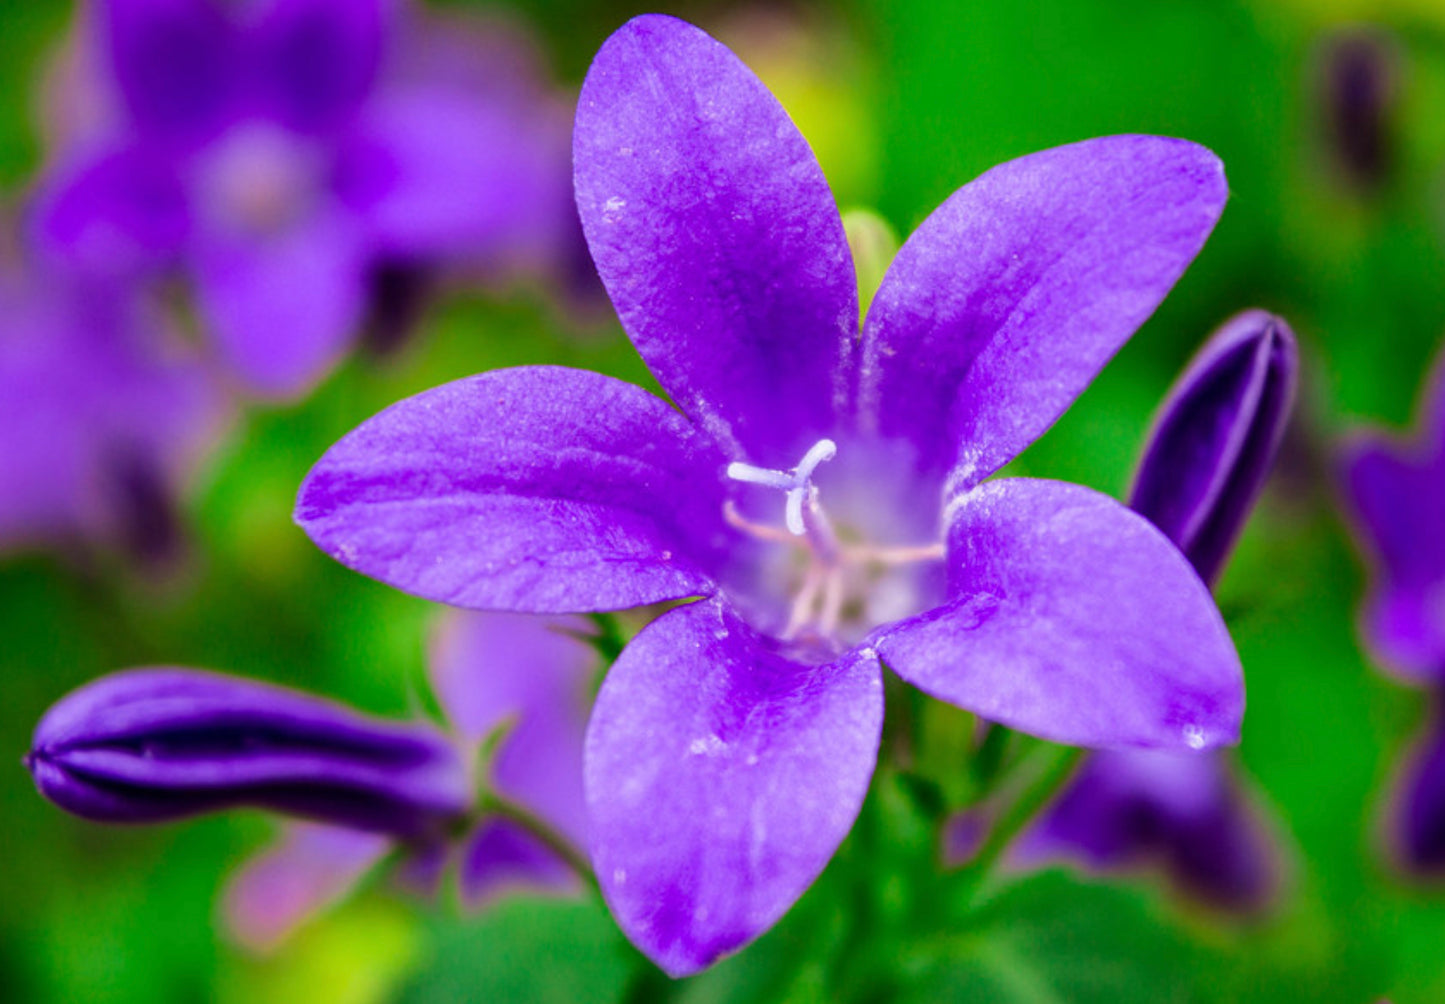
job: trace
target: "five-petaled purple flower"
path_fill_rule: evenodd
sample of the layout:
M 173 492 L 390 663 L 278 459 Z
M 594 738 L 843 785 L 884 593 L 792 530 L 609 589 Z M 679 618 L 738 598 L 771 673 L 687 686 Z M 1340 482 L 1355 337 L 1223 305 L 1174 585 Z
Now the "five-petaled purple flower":
M 1264 483 L 1285 429 L 1294 395 L 1298 365 L 1293 335 L 1281 319 L 1252 310 L 1229 321 L 1214 334 L 1176 384 L 1161 409 L 1138 473 L 1129 504 L 1173 539 L 1206 582 L 1214 582 Z M 1184 889 L 1225 909 L 1252 910 L 1266 905 L 1275 887 L 1277 871 L 1269 838 L 1231 774 L 1228 760 L 1218 751 L 1188 752 L 1111 750 L 1092 753 L 1076 778 L 1024 839 L 1025 857 L 1076 854 L 1092 867 L 1115 868 L 1157 858 Z
M 42 794 L 68 811 L 100 822 L 153 823 L 242 805 L 263 808 L 313 822 L 291 823 L 279 844 L 252 861 L 232 882 L 226 897 L 226 920 L 239 941 L 256 948 L 273 945 L 314 912 L 343 894 L 400 841 L 407 852 L 412 877 L 432 881 L 455 845 L 462 898 L 474 906 L 515 882 L 550 888 L 574 889 L 577 879 L 557 849 L 507 813 L 497 798 L 545 824 L 556 839 L 581 846 L 584 820 L 581 762 L 587 691 L 595 656 L 576 636 L 582 626 L 555 618 L 454 612 L 438 631 L 430 665 L 433 686 L 452 726 L 452 736 L 428 724 L 387 722 L 313 696 L 236 677 L 189 669 L 139 669 L 110 674 L 67 695 L 42 718 L 26 761 Z M 484 783 L 489 801 L 477 805 L 473 761 L 488 742 L 495 742 Z
M 32 221 L 33 237 L 52 259 L 93 274 L 182 272 L 194 286 L 197 311 L 229 367 L 255 392 L 282 396 L 300 393 L 324 373 L 356 335 L 373 298 L 396 299 L 397 277 L 438 266 L 539 257 L 566 247 L 573 224 L 566 196 L 565 132 L 557 129 L 548 98 L 522 73 L 462 72 L 447 52 L 460 36 L 450 32 L 439 59 L 418 58 L 408 36 L 425 30 L 404 20 L 400 0 L 263 0 L 234 6 L 215 0 L 94 0 L 70 85 L 112 98 L 113 114 L 96 113 L 70 130 L 40 186 Z
M 816 160 L 776 100 L 730 52 L 694 27 L 659 15 L 634 19 L 602 47 L 583 86 L 574 136 L 575 189 L 589 247 L 625 329 L 677 407 L 610 377 L 555 367 L 523 367 L 465 379 L 397 404 L 346 436 L 317 464 L 300 490 L 296 519 L 322 548 L 349 566 L 424 597 L 468 607 L 544 612 L 608 610 L 699 597 L 662 615 L 625 649 L 602 686 L 587 732 L 585 770 L 592 856 L 603 892 L 626 934 L 671 975 L 699 970 L 771 926 L 821 871 L 857 815 L 877 758 L 883 710 L 882 663 L 925 691 L 986 717 L 1057 741 L 1087 745 L 1202 748 L 1236 740 L 1244 699 L 1239 661 L 1208 591 L 1176 548 L 1145 520 L 1095 491 L 1045 480 L 985 480 L 1048 427 L 1159 302 L 1202 246 L 1227 197 L 1221 166 L 1210 152 L 1182 140 L 1123 135 L 1051 150 L 997 167 L 957 192 L 908 240 L 882 283 L 859 335 L 857 288 L 842 224 Z
M 1362 609 L 1361 630 L 1370 651 L 1401 679 L 1431 688 L 1436 706 L 1428 733 L 1410 760 L 1398 794 L 1392 838 L 1404 866 L 1419 871 L 1445 872 L 1445 721 L 1437 708 L 1445 687 L 1445 533 L 1441 532 L 1445 508 L 1445 354 L 1436 361 L 1419 406 L 1414 436 L 1401 442 L 1376 431 L 1357 434 L 1345 449 L 1344 484 L 1358 539 L 1370 559 L 1371 585 Z

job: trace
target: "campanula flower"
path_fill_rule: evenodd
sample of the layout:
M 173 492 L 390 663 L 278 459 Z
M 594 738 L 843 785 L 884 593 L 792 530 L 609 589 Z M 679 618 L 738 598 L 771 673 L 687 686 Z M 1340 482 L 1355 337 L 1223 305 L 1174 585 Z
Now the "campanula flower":
M 1292 333 L 1282 320 L 1258 310 L 1234 317 L 1214 333 L 1176 383 L 1159 411 L 1131 492 L 1130 506 L 1165 532 L 1178 545 L 1206 583 L 1215 581 L 1269 473 L 1289 416 L 1297 379 L 1297 354 Z M 1275 887 L 1274 855 L 1267 836 L 1234 778 L 1228 760 L 1218 751 L 1183 752 L 1110 750 L 1091 753 L 1076 777 L 1023 840 L 1025 859 L 1068 853 L 1099 869 L 1125 867 L 1156 858 L 1185 890 L 1220 907 L 1245 910 L 1263 907 Z
M 410 31 L 437 38 L 393 0 L 266 0 L 237 6 L 214 0 L 95 0 L 83 21 L 71 86 L 110 97 L 111 113 L 95 112 L 67 132 L 39 187 L 31 231 L 51 259 L 92 274 L 182 273 L 193 287 L 196 309 L 224 362 L 254 392 L 283 396 L 298 394 L 324 373 L 359 331 L 373 293 L 388 294 L 398 273 L 534 256 L 568 235 L 565 150 L 548 97 L 508 74 L 461 73 L 454 58 L 438 58 L 430 75 Z M 468 36 L 448 31 L 443 55 Z
M 1445 872 L 1445 733 L 1437 707 L 1445 686 L 1445 534 L 1441 533 L 1440 514 L 1445 511 L 1445 364 L 1438 358 L 1418 406 L 1414 434 L 1404 439 L 1376 431 L 1361 431 L 1345 447 L 1343 480 L 1350 518 L 1370 568 L 1370 585 L 1361 610 L 1361 631 L 1370 652 L 1399 678 L 1429 687 L 1437 709 L 1397 785 L 1390 839 L 1404 868 L 1420 872 Z
M 0 269 L 0 455 L 5 458 L 0 487 L 0 549 L 37 544 L 66 545 L 80 541 L 116 545 L 141 562 L 170 558 L 176 545 L 175 497 L 223 426 L 226 409 L 217 388 L 197 360 L 181 346 L 156 311 L 128 285 L 86 283 L 35 268 Z
M 1122 135 L 1047 151 L 995 168 L 956 193 L 905 243 L 875 296 L 860 336 L 854 269 L 839 215 L 812 153 L 773 96 L 729 51 L 693 26 L 651 15 L 625 25 L 598 53 L 582 90 L 574 135 L 574 178 L 586 239 L 626 331 L 676 406 L 611 377 L 556 367 L 524 367 L 467 378 L 399 403 L 347 435 L 319 461 L 300 490 L 296 519 L 321 547 L 346 565 L 413 593 L 464 607 L 592 612 L 698 597 L 663 614 L 628 645 L 604 681 L 587 730 L 585 772 L 592 857 L 604 895 L 626 934 L 671 975 L 692 973 L 746 943 L 777 920 L 818 874 L 856 818 L 877 758 L 883 709 L 882 663 L 923 690 L 994 720 L 1058 741 L 1091 745 L 1199 748 L 1236 740 L 1244 700 L 1238 658 L 1206 589 L 1178 551 L 1144 519 L 1089 489 L 1044 480 L 986 479 L 1049 426 L 1164 296 L 1201 247 L 1227 196 L 1218 160 L 1184 140 Z

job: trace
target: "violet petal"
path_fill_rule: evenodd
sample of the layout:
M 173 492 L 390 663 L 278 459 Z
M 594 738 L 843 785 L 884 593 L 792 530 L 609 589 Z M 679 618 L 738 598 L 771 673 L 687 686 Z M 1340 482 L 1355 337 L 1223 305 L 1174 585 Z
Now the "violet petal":
M 581 847 L 586 826 L 582 781 L 582 755 L 592 675 L 598 660 L 588 643 L 565 632 L 585 632 L 586 622 L 579 618 L 543 618 L 532 615 L 449 611 L 433 639 L 429 662 L 432 684 L 453 728 L 465 738 L 480 740 L 502 725 L 507 731 L 492 761 L 492 784 L 499 793 L 527 808 Z
M 247 95 L 259 108 L 293 131 L 314 133 L 336 128 L 354 113 L 371 90 L 381 64 L 394 4 L 386 0 L 268 0 L 248 34 Z
M 453 382 L 401 402 L 367 421 L 332 447 L 310 472 L 299 493 L 295 519 L 319 547 L 349 567 L 417 595 L 463 607 L 549 613 L 615 609 L 714 592 L 710 573 L 728 533 L 722 518 L 722 461 L 711 445 L 668 405 L 637 387 L 595 373 L 538 366 L 496 371 Z
M 0 274 L 0 456 L 4 457 L 5 478 L 0 478 L 0 546 L 77 537 L 144 544 L 160 542 L 145 530 L 167 529 L 172 497 L 221 429 L 225 412 L 218 390 L 194 356 L 170 338 L 164 326 L 125 287 L 79 285 L 32 271 L 17 275 Z
M 227 365 L 259 393 L 292 398 L 306 391 L 334 365 L 360 329 L 367 296 L 365 245 L 352 220 L 322 209 L 309 218 L 274 235 L 209 231 L 195 252 L 199 304 Z
M 830 433 L 841 389 L 837 384 L 857 330 L 856 287 L 844 230 L 826 182 L 809 147 L 767 89 L 731 52 L 697 28 L 669 17 L 650 15 L 634 19 L 610 37 L 594 59 L 580 97 L 574 140 L 576 196 L 589 246 L 625 329 L 661 383 L 683 410 L 737 454 L 769 467 L 790 467 L 815 440 Z
M 52 707 L 38 724 L 27 763 L 42 794 L 69 812 L 97 821 L 127 823 L 157 822 L 233 806 L 256 806 L 356 828 L 412 836 L 435 832 L 465 811 L 472 797 L 467 772 L 449 742 L 431 727 L 381 721 L 311 695 L 220 674 L 184 669 L 136 669 L 111 674 L 76 690 Z
M 1298 365 L 1293 334 L 1281 319 L 1256 309 L 1229 320 L 1210 339 L 1176 383 L 1158 414 L 1131 493 L 1130 506 L 1160 528 L 1188 557 L 1207 584 L 1217 576 L 1270 471 L 1293 401 Z
M 472 908 L 479 908 L 512 888 L 543 889 L 570 892 L 580 888 L 578 878 L 561 858 L 545 844 L 525 829 L 509 820 L 496 818 L 483 821 L 467 841 L 460 864 L 459 885 L 464 904 Z
M 540 101 L 524 105 L 464 92 L 458 87 L 416 86 L 392 89 L 369 103 L 343 148 L 339 194 L 363 219 L 379 254 L 431 261 L 443 256 L 506 257 L 540 262 L 570 220 L 565 132 L 554 127 Z
M 41 258 L 74 266 L 92 275 L 128 276 L 168 264 L 180 250 L 193 225 L 187 195 L 173 162 L 142 146 L 121 146 L 75 157 L 54 167 L 41 182 L 29 214 L 29 234 Z
M 259 952 L 274 950 L 309 919 L 345 897 L 394 845 L 385 835 L 341 827 L 304 823 L 288 823 L 277 841 L 249 859 L 227 882 L 222 895 L 221 914 L 228 932 L 244 947 Z
M 1053 741 L 1085 746 L 1204 747 L 1237 741 L 1244 702 L 1242 671 L 1232 641 L 1208 592 L 1181 554 L 1148 522 L 1107 497 L 1080 486 L 1050 481 L 1003 479 L 977 487 L 952 503 L 949 524 L 950 603 L 880 631 L 876 645 L 885 662 L 905 679 L 929 693 L 989 719 Z
M 1429 401 L 1422 411 L 1423 438 L 1419 443 L 1397 444 L 1375 434 L 1362 434 L 1346 449 L 1344 483 L 1358 537 L 1372 559 L 1371 587 L 1362 612 L 1363 631 L 1370 648 L 1397 673 L 1408 680 L 1436 681 L 1445 670 L 1445 616 L 1440 615 L 1445 594 L 1445 538 L 1439 533 L 1439 514 L 1445 510 L 1445 453 L 1437 431 L 1429 426 L 1437 404 Z
M 610 908 L 628 937 L 670 975 L 692 974 L 771 927 L 816 877 L 851 827 L 865 795 L 877 755 L 883 707 L 881 672 L 871 650 L 854 651 L 827 665 L 801 664 L 755 633 L 719 601 L 704 601 L 667 612 L 638 636 L 621 655 L 601 688 L 586 739 L 586 782 L 595 869 Z
M 98 23 L 111 70 L 132 122 L 145 139 L 171 145 L 191 145 L 218 133 L 235 107 L 238 36 L 219 4 L 204 0 L 100 0 Z
M 954 193 L 906 242 L 883 280 L 865 322 L 857 405 L 862 429 L 915 442 L 925 469 L 947 471 L 957 491 L 977 484 L 1020 452 L 1052 424 L 1165 296 L 1200 249 L 1222 210 L 1227 193 L 1222 167 L 1210 151 L 1186 141 L 1148 136 L 1118 136 L 1095 139 L 1036 153 L 994 168 Z

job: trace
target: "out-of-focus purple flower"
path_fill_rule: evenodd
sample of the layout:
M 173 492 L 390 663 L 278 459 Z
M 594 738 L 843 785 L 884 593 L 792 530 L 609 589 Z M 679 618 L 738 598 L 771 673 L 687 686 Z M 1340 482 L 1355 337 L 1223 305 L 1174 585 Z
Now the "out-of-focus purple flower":
M 1224 758 L 1218 754 L 1153 751 L 1099 751 L 1091 754 L 1067 790 L 1052 804 L 1036 830 L 1024 837 L 1024 859 L 1063 853 L 1076 857 L 1092 868 L 1108 870 L 1157 861 L 1186 893 L 1223 909 L 1249 911 L 1265 907 L 1278 883 L 1277 857 L 1266 832 Z
M 349 566 L 414 593 L 462 606 L 540 612 L 607 610 L 702 596 L 661 616 L 626 648 L 605 681 L 589 724 L 585 762 L 592 856 L 607 901 L 629 937 L 670 974 L 693 973 L 774 923 L 820 871 L 857 816 L 877 757 L 883 707 L 881 661 L 924 690 L 993 719 L 1060 741 L 1108 746 L 1208 746 L 1236 739 L 1244 693 L 1236 654 L 1208 593 L 1178 551 L 1146 521 L 1096 492 L 1059 482 L 985 479 L 1048 427 L 1159 302 L 1203 244 L 1227 196 L 1219 161 L 1191 142 L 1142 136 L 1109 137 L 1041 153 L 994 169 L 953 195 L 903 247 L 872 303 L 860 340 L 856 286 L 843 226 L 813 154 L 769 92 L 730 52 L 691 25 L 652 15 L 629 22 L 599 52 L 582 91 L 573 142 L 577 201 L 593 257 L 630 337 L 681 411 L 636 387 L 594 374 L 546 366 L 495 372 L 450 384 L 393 406 L 342 440 L 315 467 L 300 491 L 296 518 L 321 547 Z
M 558 618 L 450 612 L 434 636 L 429 666 L 434 689 L 466 756 L 474 757 L 478 746 L 500 729 L 503 735 L 490 763 L 486 788 L 529 812 L 574 846 L 584 846 L 584 812 L 581 765 L 589 680 L 595 660 L 589 647 L 568 634 L 583 627 Z M 269 847 L 243 866 L 227 885 L 222 912 L 231 935 L 246 946 L 263 951 L 283 941 L 297 926 L 346 894 L 391 848 L 390 842 L 348 829 L 294 823 Z M 477 908 L 512 887 L 569 891 L 578 889 L 578 879 L 569 864 L 518 821 L 485 811 L 454 853 L 433 844 L 414 849 L 414 865 L 435 874 L 454 856 L 463 902 Z M 436 885 L 422 875 L 420 886 Z
M 1445 732 L 1438 706 L 1445 691 L 1445 533 L 1441 532 L 1441 514 L 1445 512 L 1445 357 L 1437 359 L 1418 406 L 1414 433 L 1402 439 L 1375 430 L 1358 432 L 1345 447 L 1342 479 L 1356 536 L 1370 563 L 1370 589 L 1362 605 L 1361 632 L 1369 651 L 1400 679 L 1429 686 L 1437 708 L 1397 787 L 1390 823 L 1392 847 L 1405 870 L 1421 873 L 1445 874 Z
M 1369 559 L 1370 589 L 1362 608 L 1361 629 L 1371 652 L 1402 679 L 1438 686 L 1445 678 L 1445 533 L 1441 533 L 1441 514 L 1445 512 L 1445 363 L 1438 360 L 1418 410 L 1415 433 L 1410 439 L 1398 439 L 1377 431 L 1361 431 L 1344 449 L 1344 487 L 1357 539 Z
M 439 59 L 431 75 L 411 53 L 443 37 L 454 50 L 465 36 L 408 16 L 400 0 L 266 0 L 235 6 L 212 0 L 98 0 L 88 7 L 68 82 L 85 93 L 109 94 L 112 105 L 71 128 L 40 185 L 31 234 L 49 258 L 89 274 L 152 274 L 179 269 L 191 282 L 198 311 L 228 366 L 255 391 L 275 395 L 298 394 L 323 374 L 363 326 L 380 274 L 546 259 L 564 250 L 574 224 L 567 198 L 565 140 L 554 105 L 532 78 L 455 72 L 457 58 Z
M 174 498 L 223 425 L 226 408 L 207 374 L 166 328 L 159 315 L 124 285 L 90 284 L 36 270 L 0 270 L 0 517 L 0 550 L 37 543 L 108 542 L 145 561 L 171 557 L 178 542 Z
M 38 724 L 26 762 L 42 795 L 68 811 L 91 820 L 115 823 L 154 823 L 236 806 L 254 806 L 412 839 L 437 838 L 465 812 L 471 801 L 469 773 L 453 745 L 434 727 L 383 722 L 314 696 L 225 675 L 186 669 L 136 669 L 111 674 L 76 690 L 52 707 Z
M 1211 337 L 1166 397 L 1146 446 L 1129 503 L 1175 541 L 1206 583 L 1215 580 L 1263 486 L 1284 432 L 1296 388 L 1298 363 L 1294 337 L 1282 319 L 1253 310 L 1231 319 Z M 1267 833 L 1232 774 L 1228 760 L 1220 752 L 1102 751 L 1091 754 L 1074 780 L 1025 836 L 1020 851 L 1026 861 L 1062 854 L 1103 870 L 1159 861 L 1180 886 L 1201 899 L 1227 909 L 1256 910 L 1267 904 L 1278 882 L 1275 854 Z

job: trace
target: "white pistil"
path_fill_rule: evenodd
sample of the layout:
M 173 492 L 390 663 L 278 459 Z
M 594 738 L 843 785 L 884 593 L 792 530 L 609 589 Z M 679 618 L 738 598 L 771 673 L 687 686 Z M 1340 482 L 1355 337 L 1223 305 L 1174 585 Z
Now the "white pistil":
M 811 447 L 793 470 L 786 472 L 763 468 L 742 462 L 729 463 L 726 474 L 732 479 L 779 489 L 786 492 L 785 513 L 785 525 L 794 536 L 803 536 L 808 530 L 804 515 L 805 502 L 810 515 L 820 514 L 816 501 L 816 490 L 811 482 L 813 473 L 819 464 L 833 458 L 838 450 L 833 440 L 825 438 L 820 440 Z

